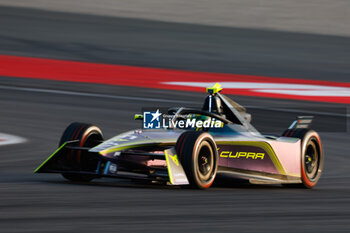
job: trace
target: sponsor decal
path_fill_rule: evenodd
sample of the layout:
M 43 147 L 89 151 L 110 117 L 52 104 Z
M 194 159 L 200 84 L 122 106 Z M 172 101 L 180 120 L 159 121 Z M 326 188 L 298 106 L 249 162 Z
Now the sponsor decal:
M 175 164 L 177 166 L 179 166 L 179 162 L 176 154 L 172 156 L 172 155 L 169 154 L 169 156 Z
M 121 153 L 122 152 L 118 151 L 114 153 L 114 157 L 117 157 L 121 155 Z
M 113 163 L 112 162 L 109 166 L 109 172 L 113 174 L 115 174 L 117 171 L 117 165 Z
M 168 112 L 166 108 L 164 111 L 160 111 L 160 109 L 153 110 L 143 111 L 143 125 L 142 125 L 144 129 L 176 128 L 183 129 L 188 129 L 192 128 L 196 129 L 201 128 L 223 128 L 223 122 L 212 117 L 207 116 L 198 114 L 188 114 L 184 115 L 168 114 L 164 114 L 161 112 Z
M 263 160 L 265 155 L 265 153 L 246 152 L 237 152 L 227 151 L 223 151 L 220 153 L 220 157 L 227 158 L 232 158 L 234 159 L 239 158 L 252 159 L 256 160 L 257 159 Z
M 149 112 L 144 112 L 143 115 L 143 128 L 148 129 L 160 129 L 161 127 L 161 119 L 162 113 L 159 112 L 159 109 L 155 110 L 157 111 Z

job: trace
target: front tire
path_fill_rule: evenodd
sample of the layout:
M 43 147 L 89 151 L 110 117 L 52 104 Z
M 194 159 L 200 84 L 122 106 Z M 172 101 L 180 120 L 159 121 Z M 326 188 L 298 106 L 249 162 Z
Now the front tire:
M 87 147 L 91 148 L 99 144 L 103 140 L 103 136 L 101 130 L 96 126 L 90 124 L 80 123 L 75 122 L 69 125 L 64 132 L 59 142 L 59 146 L 68 141 L 79 140 L 79 147 Z M 70 165 L 74 170 L 83 171 L 92 171 L 96 169 L 97 163 L 96 159 L 89 156 L 86 152 L 82 151 L 74 151 L 72 150 L 66 155 Z M 89 175 L 76 174 L 66 173 L 62 173 L 63 177 L 71 181 L 78 182 L 89 182 L 96 177 Z
M 201 189 L 205 189 L 210 187 L 214 181 L 216 176 L 218 165 L 218 159 L 216 143 L 215 142 L 211 135 L 205 132 L 197 132 L 189 131 L 182 134 L 179 138 L 176 144 L 176 150 L 180 160 L 188 179 L 191 186 L 196 187 Z

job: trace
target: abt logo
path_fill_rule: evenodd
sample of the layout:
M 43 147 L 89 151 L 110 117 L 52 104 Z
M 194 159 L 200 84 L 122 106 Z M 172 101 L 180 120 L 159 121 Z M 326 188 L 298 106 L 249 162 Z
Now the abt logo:
M 143 128 L 148 129 L 160 129 L 161 127 L 161 117 L 162 113 L 159 112 L 159 109 L 156 110 L 158 111 L 152 112 L 144 112 L 143 119 Z

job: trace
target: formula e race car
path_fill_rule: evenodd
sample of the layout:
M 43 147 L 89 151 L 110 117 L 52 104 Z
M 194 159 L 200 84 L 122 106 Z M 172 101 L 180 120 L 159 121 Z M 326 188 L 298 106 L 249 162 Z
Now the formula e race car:
M 256 184 L 279 184 L 309 188 L 314 187 L 318 181 L 322 172 L 324 157 L 322 146 L 318 133 L 309 128 L 313 117 L 305 116 L 298 117 L 281 136 L 262 135 L 250 123 L 251 117 L 242 106 L 220 93 L 222 89 L 218 83 L 207 89 L 208 94 L 206 98 L 202 109 L 196 109 L 181 107 L 168 109 L 167 115 L 171 116 L 167 127 L 145 129 L 149 126 L 153 126 L 160 115 L 159 110 L 150 114 L 153 119 L 149 119 L 149 111 L 134 117 L 143 121 L 144 128 L 126 132 L 104 141 L 101 130 L 97 126 L 80 123 L 73 123 L 67 127 L 60 140 L 58 149 L 34 171 L 37 173 L 61 173 L 63 177 L 71 181 L 90 181 L 96 178 L 106 177 L 148 180 L 173 185 L 189 185 L 196 188 L 205 189 L 210 187 L 218 174 L 224 174 Z M 145 123 L 148 118 L 148 125 Z

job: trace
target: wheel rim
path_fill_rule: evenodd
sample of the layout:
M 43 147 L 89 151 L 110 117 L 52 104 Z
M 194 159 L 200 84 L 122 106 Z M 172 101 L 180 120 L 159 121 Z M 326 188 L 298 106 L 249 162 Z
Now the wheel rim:
M 320 160 L 319 156 L 320 156 L 315 143 L 314 141 L 310 141 L 307 146 L 306 148 L 304 162 L 304 169 L 307 176 L 309 180 L 313 180 L 317 175 L 318 170 L 319 166 L 319 162 Z
M 198 149 L 197 166 L 197 173 L 199 178 L 203 181 L 209 181 L 212 176 L 213 171 L 214 167 L 214 154 L 210 144 L 208 142 L 204 141 L 204 143 L 203 141 Z

